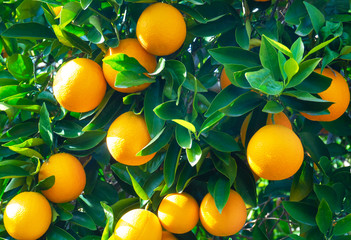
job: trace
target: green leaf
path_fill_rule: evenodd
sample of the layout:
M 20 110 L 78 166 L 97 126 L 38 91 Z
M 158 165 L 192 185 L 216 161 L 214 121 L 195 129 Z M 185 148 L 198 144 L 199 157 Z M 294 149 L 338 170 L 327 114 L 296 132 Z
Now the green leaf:
M 6 147 L 11 146 L 22 148 L 29 147 L 33 147 L 41 145 L 45 143 L 42 138 L 31 138 L 19 143 L 15 143 L 18 141 L 12 141 L 2 145 Z
M 226 133 L 218 131 L 212 130 L 211 130 L 202 138 L 205 142 L 215 149 L 219 151 L 226 152 L 230 152 L 239 151 L 240 149 L 238 144 L 232 136 Z
M 40 111 L 39 127 L 39 131 L 42 138 L 45 142 L 47 144 L 51 147 L 52 147 L 53 143 L 53 136 L 50 119 L 49 113 L 46 107 L 45 103 L 43 103 L 43 105 Z
M 6 142 L 22 137 L 22 138 L 27 137 L 35 133 L 37 133 L 38 129 L 38 123 L 36 122 L 25 122 L 17 124 L 6 132 L 2 134 L 2 135 L 0 138 L 0 142 Z
M 214 36 L 227 31 L 234 28 L 236 25 L 236 18 L 232 15 L 227 15 L 215 21 L 209 22 L 205 24 L 198 24 L 193 27 L 187 30 L 194 35 L 200 37 L 209 37 Z
M 18 18 L 22 20 L 35 17 L 40 7 L 40 3 L 36 1 L 30 0 L 24 0 L 16 9 L 16 11 Z
M 286 55 L 291 58 L 293 58 L 293 55 L 291 51 L 284 45 L 272 39 L 267 37 L 268 36 L 263 35 L 262 38 L 263 39 L 265 39 L 272 45 L 277 49 Z
M 52 225 L 49 229 L 46 234 L 46 238 L 49 240 L 75 240 L 75 238 L 70 234 L 61 228 L 60 228 L 56 226 Z
M 39 39 L 55 39 L 56 37 L 52 30 L 47 27 L 47 26 L 34 22 L 30 22 L 28 23 L 17 23 L 13 25 L 0 34 L 2 35 L 0 36 L 4 37 L 20 39 L 30 39 L 34 40 Z
M 252 72 L 247 72 L 245 75 L 249 83 L 253 88 L 262 92 L 269 95 L 277 95 L 281 94 L 284 88 L 283 83 L 275 80 L 272 74 L 272 72 L 268 69 L 265 68 L 258 71 Z
M 264 231 L 258 226 L 260 225 L 256 225 L 253 230 L 253 238 L 259 240 L 269 240 L 269 239 L 266 235 Z
M 197 176 L 197 173 L 196 168 L 195 168 L 190 165 L 186 163 L 185 163 L 183 168 L 180 173 L 179 178 L 177 182 L 176 189 L 177 192 L 182 192 L 187 186 L 191 181 L 193 178 Z
M 240 96 L 247 91 L 237 87 L 230 85 L 227 87 L 219 92 L 213 100 L 207 111 L 204 116 L 209 117 L 216 112 L 221 109 L 227 106 Z
M 225 114 L 220 112 L 216 112 L 214 113 L 204 121 L 200 128 L 199 134 L 206 131 L 219 122 L 224 116 L 225 118 Z
M 93 0 L 80 0 L 80 3 L 83 10 L 85 10 L 89 7 Z
M 236 98 L 231 104 L 219 110 L 224 113 L 228 116 L 233 117 L 241 116 L 247 113 L 263 103 L 263 98 L 258 94 L 254 92 L 250 91 L 243 94 Z
M 91 217 L 86 213 L 77 211 L 73 213 L 73 218 L 68 222 L 71 222 L 77 225 L 88 229 L 94 231 L 97 229 L 95 224 Z
M 21 148 L 13 146 L 9 146 L 9 149 L 19 154 L 29 157 L 29 158 L 36 157 L 40 159 L 44 159 L 42 155 L 38 152 L 32 149 L 28 148 Z
M 141 73 L 139 73 L 131 71 L 127 70 L 129 71 L 124 71 L 118 72 L 114 86 L 120 88 L 127 88 L 141 85 L 145 83 L 151 83 L 155 82 L 155 79 L 150 78 Z
M 166 157 L 164 163 L 164 172 L 163 170 L 165 182 L 168 187 L 171 187 L 175 179 L 175 177 L 179 161 L 181 150 L 176 141 L 174 140 L 172 140 L 166 154 Z
M 189 130 L 194 133 L 196 133 L 196 129 L 194 125 L 191 123 L 187 121 L 180 119 L 172 119 L 172 121 L 173 121 Z
M 316 194 L 319 200 L 322 201 L 324 198 L 328 204 L 332 212 L 340 212 L 341 208 L 342 207 L 338 204 L 339 202 L 337 198 L 337 194 L 335 190 L 331 187 L 327 185 L 319 185 L 315 184 L 313 187 L 314 191 Z
M 235 30 L 235 37 L 236 41 L 239 45 L 242 48 L 246 50 L 250 49 L 249 48 L 249 36 L 247 32 L 246 27 L 245 25 L 240 25 L 242 26 L 238 26 Z
M 136 180 L 130 172 L 128 167 L 126 168 L 129 175 L 131 179 L 133 187 L 136 193 L 141 199 L 145 200 L 149 200 L 149 198 L 145 191 L 144 190 Z
M 160 84 L 160 80 L 146 89 L 144 100 L 144 116 L 151 139 L 152 138 L 156 136 L 161 130 L 163 128 L 165 121 L 157 116 L 153 110 L 155 107 L 162 103 L 162 88 Z
M 55 176 L 53 176 L 55 175 L 51 176 L 42 180 L 36 185 L 37 189 L 41 190 L 41 191 L 49 189 L 54 185 L 55 181 Z
M 84 134 L 76 138 L 66 139 L 63 144 L 63 148 L 69 150 L 78 151 L 82 151 L 91 149 L 99 144 L 105 137 L 107 133 L 104 131 L 98 130 L 94 130 L 96 131 L 88 131 L 84 132 Z
M 293 76 L 297 73 L 298 73 L 299 69 L 299 66 L 297 61 L 296 61 L 292 58 L 290 58 L 290 59 L 286 61 L 283 68 L 284 68 L 284 72 L 285 72 L 288 78 L 288 83 L 290 82 Z
M 156 189 L 163 183 L 164 179 L 163 173 L 160 171 L 156 171 L 158 172 L 155 172 L 149 177 L 148 178 L 143 186 L 143 188 L 149 197 L 151 198 L 157 190 Z
M 307 151 L 313 160 L 314 162 L 318 163 L 321 157 L 326 156 L 324 157 L 330 158 L 330 155 L 326 146 L 320 138 L 316 135 L 309 132 L 302 132 L 298 134 L 304 147 L 305 151 Z
M 332 224 L 333 216 L 332 212 L 326 200 L 324 199 L 323 198 L 319 205 L 318 210 L 316 217 L 316 222 L 318 227 L 323 234 L 327 235 L 327 233 Z
M 264 112 L 273 114 L 281 112 L 284 110 L 284 107 L 279 103 L 275 101 L 271 100 L 269 101 L 268 101 L 262 110 Z
M 154 108 L 154 111 L 156 115 L 160 118 L 164 120 L 183 119 L 185 116 L 185 110 L 182 106 L 178 106 L 174 100 L 172 100 L 163 103 Z
M 225 64 L 224 66 L 225 72 L 232 84 L 238 87 L 246 89 L 250 89 L 251 87 L 247 81 L 247 80 L 245 77 L 245 73 L 248 72 L 255 71 L 261 69 L 261 66 L 256 67 L 252 67 L 248 68 L 242 65 L 229 64 Z
M 217 61 L 224 65 L 226 64 L 230 64 L 243 65 L 247 67 L 252 67 L 259 66 L 260 64 L 260 60 L 258 55 L 257 54 L 247 50 L 237 47 L 220 47 L 222 48 L 217 48 L 208 50 L 211 56 Z
M 237 174 L 237 165 L 235 159 L 228 153 L 219 152 L 214 150 L 212 155 L 211 153 L 211 155 L 212 161 L 216 169 L 222 174 L 226 177 L 228 178 L 230 187 L 233 184 L 236 178 Z
M 320 29 L 324 26 L 325 22 L 325 20 L 324 16 L 316 7 L 309 3 L 304 1 L 305 6 L 310 17 L 314 30 L 318 33 Z
M 304 60 L 309 56 L 314 53 L 318 51 L 328 45 L 338 37 L 335 37 L 331 39 L 318 45 L 310 50 L 307 55 L 304 55 L 306 56 L 302 59 Z
M 284 81 L 285 80 L 287 79 L 287 74 L 285 73 L 284 66 L 286 62 L 286 59 L 284 55 L 279 51 L 278 52 L 278 59 L 281 76 L 282 76 Z
M 315 58 L 317 59 L 313 59 L 307 60 L 303 62 L 299 65 L 299 70 L 292 78 L 288 84 L 287 87 L 288 88 L 294 87 L 298 85 L 306 79 L 316 68 L 318 64 L 321 60 L 320 58 Z
M 84 132 L 82 131 L 82 127 L 76 123 L 72 121 L 66 120 L 56 121 L 52 131 L 60 136 L 67 138 L 75 138 L 81 136 Z
M 316 210 L 315 206 L 304 203 L 298 202 L 283 202 L 283 205 L 288 214 L 296 220 L 304 224 L 311 226 L 316 226 L 316 222 L 315 218 L 317 213 L 317 208 Z
M 173 127 L 166 126 L 166 127 L 161 130 L 145 147 L 136 154 L 136 156 L 143 156 L 151 154 L 157 152 L 161 149 L 168 144 L 173 135 Z
M 302 168 L 294 175 L 293 181 L 290 192 L 290 201 L 298 202 L 302 200 L 308 196 L 312 190 L 313 188 L 313 168 L 308 164 L 304 164 Z
M 348 214 L 348 215 L 338 220 L 335 225 L 333 230 L 333 234 L 337 236 L 343 235 L 346 234 L 351 231 L 351 214 Z
M 177 125 L 175 129 L 175 134 L 176 140 L 179 146 L 183 147 L 181 148 L 187 148 L 185 149 L 191 148 L 192 144 L 192 139 L 191 134 L 188 129 L 185 129 L 187 128 L 180 126 L 182 125 Z
M 0 179 L 15 178 L 23 177 L 31 175 L 26 171 L 20 167 L 12 165 L 3 165 L 5 166 L 1 166 L 0 171 Z
M 300 36 L 293 44 L 291 47 L 291 51 L 293 55 L 293 56 L 297 63 L 300 63 L 303 57 L 304 51 L 304 45 L 302 40 Z
M 67 2 L 63 7 L 60 14 L 60 27 L 63 28 L 69 24 L 75 19 L 78 14 L 82 9 L 82 8 L 79 2 Z
M 138 204 L 139 206 L 139 199 L 137 198 L 126 198 L 118 201 L 110 207 L 113 209 L 114 220 L 115 224 L 126 211 L 128 209 L 135 204 Z
M 228 181 L 224 178 L 223 177 L 219 177 L 216 182 L 214 189 L 214 198 L 215 204 L 220 214 L 222 213 L 222 211 L 226 204 L 229 198 L 230 190 L 230 185 Z
M 265 69 L 269 69 L 273 76 L 274 80 L 279 80 L 280 76 L 280 72 L 277 52 L 273 46 L 267 40 L 267 38 L 262 38 L 260 50 L 259 54 L 262 65 Z
M 117 54 L 113 54 L 103 59 L 103 62 L 111 66 L 114 70 L 119 71 L 129 71 L 137 73 L 145 73 L 148 71 L 133 57 L 129 57 L 128 55 L 121 53 Z
M 10 73 L 15 77 L 20 80 L 27 80 L 31 78 L 33 74 L 33 64 L 31 59 L 27 56 L 19 54 L 12 54 L 8 59 L 7 66 Z
M 331 78 L 329 78 L 325 76 L 320 74 L 313 71 L 303 82 L 296 86 L 294 87 L 297 89 L 302 91 L 306 91 L 310 93 L 319 93 L 324 91 L 330 86 L 331 82 Z
M 201 147 L 195 142 L 192 142 L 191 148 L 187 148 L 186 151 L 186 153 L 188 161 L 193 168 L 199 161 L 201 159 L 202 153 Z

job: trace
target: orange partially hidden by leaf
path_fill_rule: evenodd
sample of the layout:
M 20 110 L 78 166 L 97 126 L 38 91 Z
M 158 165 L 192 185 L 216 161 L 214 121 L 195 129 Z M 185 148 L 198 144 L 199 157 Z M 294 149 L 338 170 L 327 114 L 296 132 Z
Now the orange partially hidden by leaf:
M 53 7 L 53 12 L 54 10 L 55 16 L 61 15 L 60 14 L 62 10 L 63 6 L 56 6 L 58 7 Z
M 92 60 L 84 58 L 77 58 L 68 62 L 60 68 L 55 77 L 53 83 L 53 92 L 55 97 L 61 106 L 70 111 L 77 112 L 87 112 L 92 110 L 98 106 L 104 97 L 106 90 L 106 82 L 101 67 L 97 63 Z
M 254 172 L 260 177 L 270 180 L 282 180 L 290 177 L 297 172 L 302 164 L 304 157 L 304 152 L 302 144 L 298 136 L 290 129 L 284 126 L 275 124 L 276 125 L 266 125 L 258 130 L 249 141 L 247 149 L 247 157 L 250 168 Z
M 159 206 L 157 215 L 162 225 L 167 231 L 178 234 L 182 234 L 191 231 L 196 225 L 199 219 L 199 207 L 195 199 L 190 195 L 186 193 L 172 193 L 164 197 Z
M 125 54 L 129 57 L 135 58 L 147 71 L 151 73 L 156 69 L 157 63 L 155 56 L 152 55 L 145 51 L 145 50 L 140 44 L 137 39 L 128 38 L 130 39 L 124 39 L 120 41 L 118 47 L 114 48 L 109 48 L 106 54 L 105 58 L 112 55 L 117 54 L 121 54 L 119 53 Z M 125 88 L 121 88 L 115 87 L 115 82 L 118 71 L 114 70 L 108 63 L 103 62 L 103 72 L 107 82 L 114 89 L 120 92 L 127 93 L 131 93 L 141 91 L 147 88 L 151 83 L 145 83 L 141 85 Z
M 226 204 L 221 213 L 220 214 L 217 208 L 214 199 L 209 192 L 203 199 L 200 206 L 200 219 L 203 226 L 210 234 L 217 236 L 229 236 L 239 232 L 244 225 L 246 221 L 247 216 L 245 203 L 240 195 L 234 190 L 230 190 L 229 198 Z
M 50 188 L 42 191 L 45 197 L 49 199 L 51 202 L 58 203 L 62 203 L 69 202 L 79 197 L 85 187 L 86 183 L 86 175 L 84 169 L 82 165 L 78 159 L 72 155 L 67 153 L 58 153 L 51 156 L 48 161 L 44 162 L 41 167 L 39 173 L 38 177 L 39 181 L 43 180 L 51 176 L 55 176 L 55 181 L 54 185 Z
M 138 40 L 144 49 L 148 52 L 154 55 L 158 56 L 162 56 L 169 55 L 173 53 L 179 49 L 182 45 L 185 39 L 186 35 L 186 25 L 184 19 L 182 15 L 176 8 L 169 4 L 159 2 L 151 5 L 144 10 L 138 19 L 136 29 L 136 33 Z
M 162 228 L 160 223 L 156 215 L 149 211 L 142 209 L 135 209 L 130 211 L 123 215 L 117 223 L 114 230 L 113 239 L 116 240 L 161 240 L 162 236 Z
M 45 197 L 39 193 L 35 192 L 22 192 L 17 195 L 10 200 L 7 205 L 4 212 L 3 219 L 5 228 L 8 234 L 12 237 L 16 239 L 37 239 L 44 235 L 48 229 L 51 223 L 52 217 L 52 213 L 51 208 L 49 203 Z
M 126 165 L 137 166 L 144 164 L 149 161 L 154 157 L 156 153 L 144 156 L 136 156 L 136 154 L 146 146 L 151 140 L 151 138 L 147 129 L 147 125 L 142 115 L 137 115 L 130 111 L 123 114 L 118 117 L 110 126 L 108 130 L 106 140 L 108 149 L 113 158 L 117 161 L 121 163 Z
M 169 232 L 165 231 L 163 231 L 162 234 L 162 239 L 160 240 L 177 240 L 177 239 L 174 235 Z
M 341 74 L 335 71 L 328 68 L 325 68 L 322 73 L 323 75 L 332 79 L 331 84 L 326 90 L 317 94 L 324 100 L 329 101 L 334 103 L 328 109 L 330 113 L 321 115 L 312 115 L 305 113 L 300 113 L 305 117 L 310 120 L 315 121 L 333 121 L 337 119 L 344 114 L 348 107 L 350 100 L 350 94 L 349 87 L 346 81 Z M 322 69 L 317 69 L 314 71 L 321 74 L 321 70 Z
M 224 67 L 221 73 L 220 80 L 221 89 L 223 89 L 228 86 L 232 84 L 229 79 L 226 73 L 225 74 L 225 70 Z

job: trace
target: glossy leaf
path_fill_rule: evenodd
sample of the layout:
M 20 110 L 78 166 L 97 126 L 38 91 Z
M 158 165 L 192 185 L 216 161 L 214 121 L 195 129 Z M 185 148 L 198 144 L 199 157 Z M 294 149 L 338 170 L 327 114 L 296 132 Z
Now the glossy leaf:
M 323 14 L 317 8 L 311 4 L 307 2 L 304 2 L 306 8 L 309 15 L 311 19 L 314 30 L 315 30 L 317 34 L 319 31 L 325 23 L 325 19 Z
M 262 110 L 263 112 L 275 114 L 276 113 L 282 112 L 284 109 L 284 107 L 279 103 L 275 101 L 272 100 L 267 102 Z
M 92 219 L 88 214 L 81 212 L 78 211 L 73 213 L 73 218 L 69 221 L 75 224 L 93 231 L 97 229 L 95 224 Z
M 215 149 L 219 151 L 226 152 L 230 152 L 239 151 L 240 149 L 238 144 L 234 139 L 233 137 L 226 133 L 218 131 L 212 130 L 211 129 L 202 139 L 208 144 Z
M 237 47 L 222 47 L 220 48 L 212 49 L 208 50 L 210 54 L 213 58 L 219 62 L 224 65 L 227 64 L 232 64 L 243 65 L 247 67 L 252 67 L 259 66 L 260 64 L 259 56 L 256 54 L 250 51 L 245 50 Z
M 195 142 L 192 142 L 191 148 L 187 148 L 186 151 L 187 158 L 189 162 L 192 167 L 196 165 L 199 161 L 201 157 L 202 153 L 201 147 Z
M 294 87 L 297 89 L 302 91 L 306 91 L 310 93 L 319 93 L 324 91 L 330 86 L 331 80 L 331 79 L 323 75 L 319 74 L 315 72 L 312 72 L 303 82 L 296 86 Z
M 291 47 L 291 51 L 293 54 L 294 60 L 299 64 L 301 61 L 303 57 L 304 51 L 304 45 L 302 40 L 301 37 L 295 41 Z
M 74 240 L 75 238 L 70 234 L 66 231 L 61 228 L 60 228 L 56 226 L 51 226 L 47 232 L 46 234 L 46 238 L 49 240 Z
M 316 58 L 318 59 L 311 59 L 303 62 L 299 65 L 299 69 L 298 71 L 292 78 L 289 82 L 287 86 L 288 88 L 290 87 L 294 87 L 298 85 L 302 82 L 314 71 L 321 59 Z
M 84 132 L 82 131 L 82 127 L 76 123 L 72 121 L 64 120 L 60 120 L 62 121 L 57 121 L 53 127 L 53 132 L 63 137 L 68 138 L 75 138 L 81 136 Z
M 277 49 L 286 55 L 291 58 L 293 57 L 293 55 L 289 48 L 288 48 L 284 45 L 274 40 L 267 37 L 268 36 L 263 36 L 263 38 L 264 38 L 272 45 Z
M 226 107 L 223 108 L 219 111 L 231 117 L 236 117 L 241 116 L 249 112 L 257 107 L 263 103 L 263 100 L 260 95 L 254 92 L 250 91 L 250 92 L 245 93 L 236 98 L 231 104 Z
M 322 201 L 324 198 L 328 204 L 332 212 L 339 212 L 341 207 L 338 203 L 339 203 L 338 199 L 337 198 L 337 194 L 333 188 L 327 185 L 319 185 L 315 184 L 313 187 L 314 191 L 316 194 L 319 200 Z
M 111 68 L 117 71 L 130 71 L 138 73 L 146 73 L 147 71 L 134 57 L 130 57 L 125 54 L 121 53 L 117 54 L 114 54 L 107 57 L 103 59 L 103 62 L 111 66 Z
M 318 227 L 322 233 L 326 235 L 328 231 L 331 226 L 333 218 L 333 215 L 331 210 L 326 200 L 324 199 L 322 199 L 318 207 L 318 211 L 316 217 L 316 222 Z
M 252 87 L 253 88 L 262 92 L 269 95 L 279 95 L 283 90 L 283 83 L 275 80 L 273 76 L 271 71 L 265 68 L 258 71 L 252 72 L 247 72 L 245 75 L 249 83 Z
M 228 178 L 230 187 L 233 184 L 236 178 L 237 174 L 237 165 L 235 160 L 228 152 L 228 154 L 216 151 L 212 151 L 214 155 L 211 154 L 212 161 L 216 169 L 226 177 Z
M 321 43 L 315 47 L 311 49 L 303 59 L 303 60 L 305 59 L 312 54 L 320 50 L 331 43 L 332 42 L 338 37 L 335 37 L 331 39 L 322 43 Z
M 88 150 L 98 145 L 105 137 L 107 133 L 104 131 L 94 130 L 96 131 L 90 131 L 84 132 L 84 134 L 76 138 L 71 138 L 64 141 L 63 148 L 67 149 L 68 150 L 79 151 Z
M 295 202 L 283 202 L 283 205 L 288 214 L 296 220 L 304 224 L 311 226 L 315 226 L 316 222 L 315 217 L 317 213 L 317 208 L 312 205 L 306 204 L 307 203 Z
M 175 179 L 175 176 L 177 169 L 179 161 L 181 150 L 180 148 L 174 139 L 173 141 L 171 141 L 170 145 L 167 151 L 166 156 L 164 163 L 164 169 L 163 174 L 164 172 L 164 177 L 166 184 L 168 187 L 172 186 L 173 183 Z
M 15 166 L 11 165 L 4 165 L 6 166 L 1 166 L 0 171 L 0 179 L 12 178 L 16 178 L 20 177 L 29 176 L 30 174 L 26 171 L 20 167 Z
M 312 167 L 308 164 L 304 164 L 302 168 L 294 175 L 294 177 L 290 192 L 290 196 L 289 200 L 291 201 L 298 202 L 304 199 L 305 198 L 309 195 L 313 188 L 313 171 Z
M 171 127 L 167 126 L 161 130 L 145 147 L 136 154 L 138 156 L 143 156 L 148 155 L 154 153 L 158 151 L 162 148 L 168 144 L 173 135 L 173 130 L 175 130 Z
M 296 61 L 292 58 L 291 58 L 285 62 L 284 66 L 284 70 L 288 78 L 288 83 L 297 72 L 298 74 L 299 68 L 299 66 L 297 61 Z
M 42 107 L 40 112 L 39 127 L 39 131 L 42 138 L 50 147 L 53 145 L 53 136 L 50 119 L 49 113 L 46 107 L 45 102 Z
M 49 189 L 54 185 L 55 181 L 55 176 L 51 176 L 49 177 L 44 179 L 40 181 L 39 182 L 36 186 L 40 191 Z
M 32 61 L 29 56 L 25 56 L 18 54 L 14 54 L 13 56 L 12 54 L 8 60 L 8 66 L 7 64 L 10 73 L 15 77 L 20 80 L 27 80 L 31 78 L 33 74 L 33 65 Z
M 147 194 L 144 190 L 136 180 L 130 172 L 127 166 L 127 171 L 131 179 L 133 187 L 136 193 L 140 198 L 144 200 L 148 200 L 149 198 Z
M 214 198 L 215 204 L 220 214 L 222 211 L 226 204 L 229 198 L 230 190 L 230 185 L 228 181 L 222 177 L 219 177 L 216 182 L 214 189 Z
M 272 74 L 274 80 L 279 80 L 280 76 L 279 64 L 278 59 L 277 51 L 275 49 L 267 39 L 268 38 L 262 38 L 260 50 L 260 54 L 259 54 L 262 65 L 265 69 L 269 69 Z M 250 80 L 249 83 L 251 84 Z
M 175 135 L 178 145 L 182 147 L 187 149 L 191 148 L 192 144 L 192 139 L 191 134 L 188 129 L 185 128 L 180 125 L 177 125 L 175 129 Z
M 185 116 L 185 111 L 181 106 L 177 106 L 176 101 L 175 101 L 171 100 L 173 101 L 168 101 L 163 103 L 159 105 L 155 108 L 154 109 L 155 114 L 160 118 L 164 120 L 183 119 Z
M 2 37 L 14 38 L 25 39 L 54 39 L 56 38 L 54 33 L 46 26 L 39 23 L 33 22 L 30 22 L 26 23 L 18 23 L 13 25 L 3 32 L 1 34 Z

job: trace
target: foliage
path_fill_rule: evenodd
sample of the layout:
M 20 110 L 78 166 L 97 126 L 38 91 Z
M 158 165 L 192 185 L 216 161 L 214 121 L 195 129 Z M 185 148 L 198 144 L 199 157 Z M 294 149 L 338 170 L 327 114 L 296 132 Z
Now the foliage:
M 0 17 L 0 49 L 4 49 L 0 58 L 0 239 L 10 239 L 3 226 L 3 211 L 8 201 L 20 192 L 47 190 L 53 183 L 53 178 L 38 182 L 37 175 L 42 162 L 55 152 L 67 152 L 79 157 L 86 171 L 87 184 L 83 192 L 76 201 L 62 204 L 52 204 L 53 222 L 43 239 L 109 239 L 117 220 L 128 210 L 146 206 L 155 212 L 163 196 L 169 193 L 187 191 L 199 202 L 209 191 L 214 197 L 217 207 L 224 207 L 229 190 L 233 187 L 243 198 L 248 207 L 248 219 L 243 229 L 233 237 L 217 239 L 350 239 L 347 235 L 351 230 L 351 189 L 350 154 L 351 119 L 348 112 L 334 122 L 312 122 L 301 116 L 300 112 L 323 114 L 332 103 L 321 100 L 317 94 L 329 87 L 330 79 L 314 72 L 315 67 L 330 67 L 339 72 L 349 81 L 351 76 L 351 6 L 348 0 L 277 0 L 262 2 L 247 0 L 200 0 L 168 1 L 183 13 L 187 27 L 187 36 L 182 48 L 169 56 L 158 57 L 158 67 L 148 80 L 143 74 L 144 69 L 133 58 L 119 57 L 115 62 L 120 71 L 117 85 L 129 87 L 136 83 L 152 82 L 150 87 L 139 93 L 125 94 L 109 89 L 100 105 L 95 110 L 85 113 L 70 112 L 59 106 L 52 93 L 53 77 L 63 63 L 78 57 L 90 58 L 100 64 L 108 48 L 117 46 L 120 39 L 135 37 L 136 22 L 141 13 L 153 0 L 1 0 Z M 305 156 L 303 165 L 293 177 L 282 181 L 255 180 L 247 164 L 244 144 L 239 139 L 239 129 L 247 114 L 253 113 L 248 135 L 258 130 L 265 122 L 267 113 L 277 113 L 282 111 L 286 113 L 304 146 Z M 128 110 L 143 113 L 152 141 L 137 154 L 142 155 L 158 152 L 151 161 L 141 166 L 125 166 L 112 159 L 107 149 L 105 140 L 107 129 L 115 118 Z M 206 239 L 210 236 L 199 224 L 193 231 L 182 235 L 177 235 L 178 239 Z M 218 87 L 219 72 L 224 68 L 232 84 L 223 90 Z M 63 5 L 61 13 L 57 17 L 52 9 Z M 129 78 L 140 79 L 133 83 Z

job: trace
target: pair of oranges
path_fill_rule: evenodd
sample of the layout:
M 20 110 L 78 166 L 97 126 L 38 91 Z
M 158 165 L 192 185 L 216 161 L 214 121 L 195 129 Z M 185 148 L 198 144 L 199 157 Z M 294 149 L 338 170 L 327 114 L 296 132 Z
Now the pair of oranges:
M 79 160 L 70 154 L 64 153 L 59 153 L 51 156 L 48 161 L 44 162 L 40 169 L 38 177 L 39 182 L 51 176 L 55 176 L 55 182 L 51 188 L 42 191 L 42 194 L 35 192 L 22 192 L 10 200 L 5 209 L 4 216 L 4 226 L 9 235 L 16 239 L 37 239 L 43 235 L 48 229 L 52 220 L 52 214 L 51 207 L 47 199 L 54 203 L 64 203 L 69 202 L 77 198 L 81 194 L 85 187 L 86 181 L 86 175 L 83 167 Z
M 171 240 L 176 239 L 172 233 L 181 234 L 191 231 L 196 225 L 200 219 L 202 226 L 210 233 L 216 236 L 229 236 L 235 234 L 244 226 L 247 216 L 245 203 L 239 194 L 233 190 L 230 190 L 229 198 L 227 203 L 220 214 L 215 204 L 214 198 L 208 193 L 203 199 L 200 206 L 192 196 L 186 193 L 172 193 L 164 197 L 159 206 L 157 216 L 152 212 L 142 209 L 138 209 L 132 210 L 123 215 L 116 225 L 114 234 L 115 240 L 137 240 L 141 239 L 146 240 Z M 162 227 L 167 231 L 162 232 Z
M 186 35 L 186 25 L 182 14 L 175 8 L 169 4 L 161 3 L 155 3 L 146 8 L 142 13 L 137 23 L 136 31 L 137 39 L 127 39 L 121 40 L 118 47 L 114 48 L 110 48 L 106 54 L 106 58 L 112 55 L 119 54 L 125 54 L 136 59 L 148 72 L 153 72 L 156 68 L 157 63 L 155 55 L 162 56 L 171 54 L 178 50 L 184 42 Z M 53 91 L 56 98 L 60 105 L 70 111 L 77 112 L 87 112 L 97 107 L 103 99 L 106 89 L 106 81 L 115 90 L 126 93 L 141 91 L 148 87 L 151 83 L 145 83 L 137 86 L 124 88 L 115 87 L 115 82 L 118 71 L 114 70 L 109 64 L 103 63 L 102 69 L 98 64 L 91 60 L 82 58 L 77 58 L 66 63 L 56 74 L 53 84 Z

